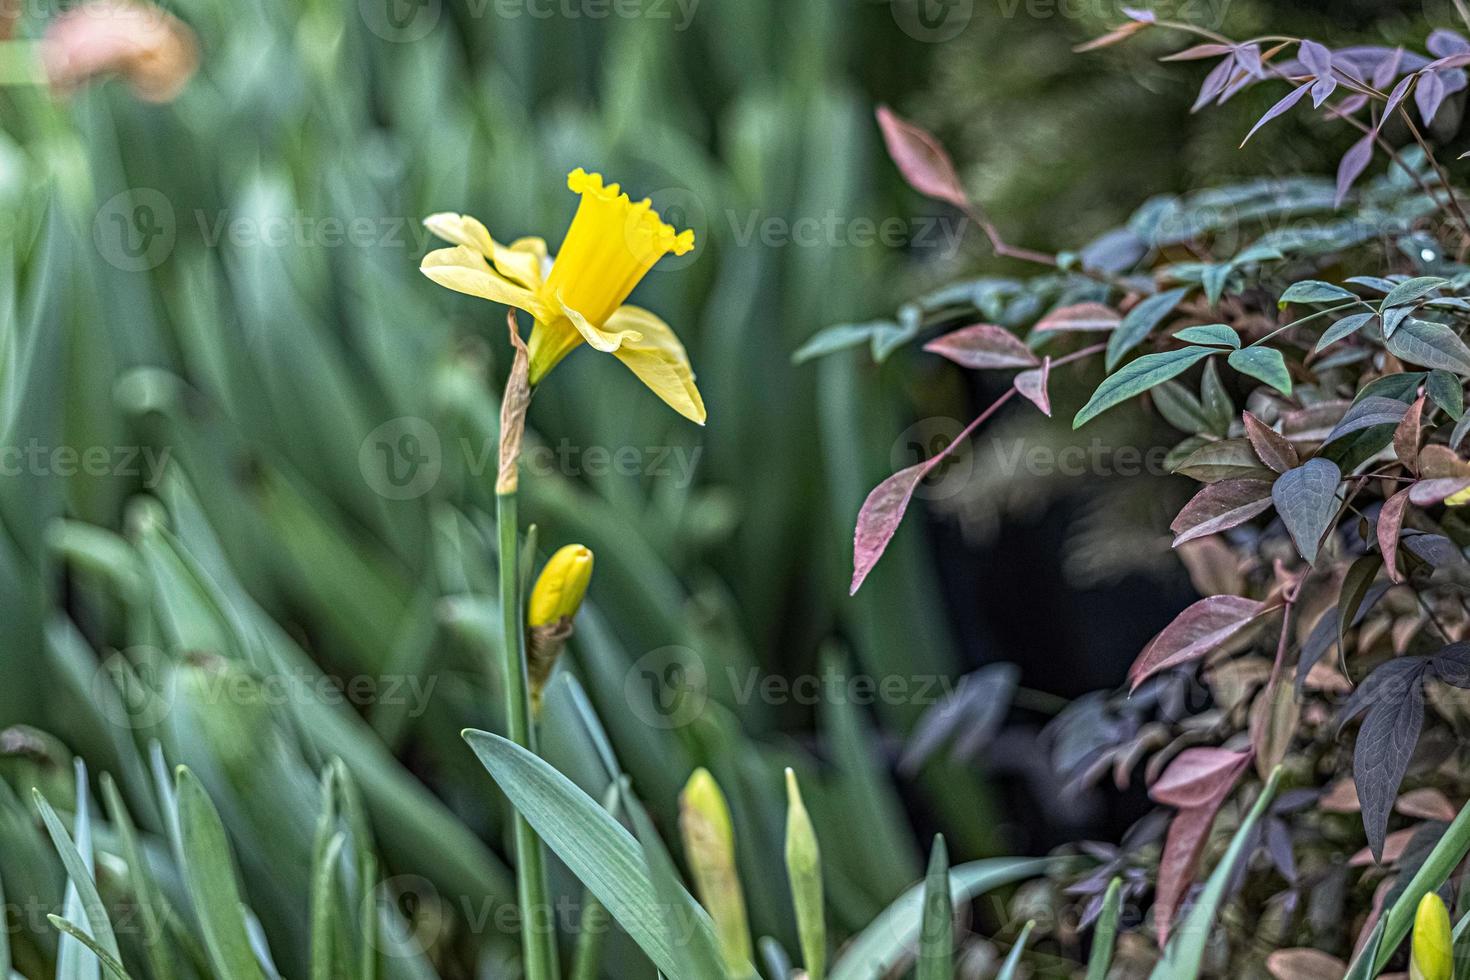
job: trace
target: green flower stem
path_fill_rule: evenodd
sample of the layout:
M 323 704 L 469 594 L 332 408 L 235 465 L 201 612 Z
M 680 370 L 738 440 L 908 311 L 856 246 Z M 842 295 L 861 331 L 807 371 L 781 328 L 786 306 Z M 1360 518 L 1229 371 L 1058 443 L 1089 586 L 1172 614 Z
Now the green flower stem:
M 497 493 L 497 515 L 500 601 L 504 641 L 504 657 L 502 665 L 507 735 L 515 743 L 531 751 L 537 752 L 530 716 L 523 609 L 520 585 L 516 491 Z M 514 839 L 519 903 L 522 911 L 522 937 L 525 974 L 528 980 L 558 980 L 558 970 L 554 924 L 544 849 L 537 835 L 518 811 L 514 816 Z
M 597 980 L 604 940 L 611 923 L 609 913 L 596 897 L 587 891 L 584 895 L 580 928 L 572 970 L 571 980 Z

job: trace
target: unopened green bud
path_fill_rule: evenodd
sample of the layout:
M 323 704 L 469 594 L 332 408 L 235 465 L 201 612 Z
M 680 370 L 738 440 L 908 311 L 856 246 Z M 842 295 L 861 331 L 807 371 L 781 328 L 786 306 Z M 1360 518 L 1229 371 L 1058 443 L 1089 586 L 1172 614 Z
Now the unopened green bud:
M 691 776 L 680 797 L 680 827 L 686 854 L 693 874 L 699 899 L 714 921 L 722 953 L 733 975 L 754 960 L 743 892 L 736 865 L 733 827 L 726 799 L 712 775 L 705 768 L 699 768 Z
M 72 771 L 72 754 L 61 741 L 48 733 L 26 725 L 14 725 L 0 732 L 0 775 L 16 794 L 27 799 L 33 789 L 39 789 L 58 809 L 69 810 L 75 807 L 75 778 Z
M 1451 980 L 1454 968 L 1452 930 L 1448 911 L 1444 903 L 1436 893 L 1431 892 L 1423 896 L 1417 908 L 1412 938 L 1409 980 Z
M 823 889 L 820 850 L 812 823 L 802 800 L 796 777 L 792 769 L 787 768 L 785 772 L 788 800 L 787 826 L 785 855 L 805 970 L 810 980 L 822 980 L 825 974 L 826 942 Z

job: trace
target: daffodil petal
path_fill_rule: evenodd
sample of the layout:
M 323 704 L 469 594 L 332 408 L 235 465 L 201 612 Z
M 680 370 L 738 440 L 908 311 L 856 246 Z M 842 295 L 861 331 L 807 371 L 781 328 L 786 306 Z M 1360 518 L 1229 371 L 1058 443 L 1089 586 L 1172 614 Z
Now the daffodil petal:
M 421 262 L 421 271 L 433 281 L 450 289 L 528 311 L 539 316 L 543 308 L 532 292 L 512 282 L 492 269 L 482 255 L 468 247 L 459 245 L 429 252 Z
M 438 237 L 454 244 L 464 246 L 488 258 L 492 256 L 495 246 L 494 240 L 482 223 L 471 216 L 450 212 L 441 212 L 430 215 L 423 220 L 424 227 Z
M 521 286 L 533 291 L 539 288 L 544 279 L 547 265 L 547 247 L 543 238 L 527 237 L 519 239 L 507 247 L 498 243 L 479 220 L 471 216 L 448 212 L 442 212 L 428 216 L 423 223 L 431 233 L 451 243 L 465 247 L 492 261 L 496 270 L 504 277 Z
M 582 314 L 561 301 L 560 305 L 564 314 L 591 347 L 605 353 L 616 353 L 624 344 L 642 341 L 643 337 L 637 330 L 600 327 L 593 324 Z M 612 324 L 616 314 L 607 322 Z
M 707 415 L 702 398 L 695 384 L 694 374 L 684 347 L 667 323 L 647 309 L 625 304 L 608 319 L 607 329 L 637 335 L 637 340 L 626 340 L 613 353 L 648 387 L 666 403 L 687 418 L 701 425 L 705 423 Z
M 537 237 L 523 237 L 502 248 L 498 247 L 492 258 L 496 267 L 501 273 L 533 290 L 540 288 L 550 267 L 547 244 L 544 239 Z

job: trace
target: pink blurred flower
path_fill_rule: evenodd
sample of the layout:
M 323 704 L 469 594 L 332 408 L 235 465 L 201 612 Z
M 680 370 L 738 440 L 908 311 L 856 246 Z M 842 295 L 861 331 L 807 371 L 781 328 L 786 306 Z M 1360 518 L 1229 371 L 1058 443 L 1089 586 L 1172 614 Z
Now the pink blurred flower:
M 47 76 L 54 88 L 62 91 L 75 88 L 100 75 L 120 74 L 139 98 L 152 102 L 167 102 L 177 96 L 197 68 L 198 56 L 194 33 L 183 23 L 159 7 L 129 0 L 94 0 L 62 13 L 47 26 L 42 46 L 42 56 Z

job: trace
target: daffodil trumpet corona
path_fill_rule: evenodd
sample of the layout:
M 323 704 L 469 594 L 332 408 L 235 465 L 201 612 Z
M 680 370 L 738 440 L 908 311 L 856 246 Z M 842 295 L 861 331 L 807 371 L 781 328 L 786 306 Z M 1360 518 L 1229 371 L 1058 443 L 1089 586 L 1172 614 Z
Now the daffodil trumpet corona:
M 554 261 L 543 238 L 526 237 L 502 245 L 473 217 L 449 212 L 430 215 L 424 222 L 429 231 L 453 245 L 429 252 L 421 262 L 421 272 L 442 286 L 528 312 L 535 320 L 529 342 L 529 383 L 533 388 L 570 352 L 584 343 L 619 359 L 656 395 L 685 417 L 703 425 L 707 415 L 686 351 L 669 325 L 649 310 L 625 303 L 635 287 L 665 254 L 684 255 L 694 247 L 693 231 L 677 231 L 661 219 L 648 199 L 635 202 L 615 184 L 604 184 L 601 175 L 578 168 L 570 173 L 567 186 L 582 199 Z

